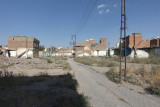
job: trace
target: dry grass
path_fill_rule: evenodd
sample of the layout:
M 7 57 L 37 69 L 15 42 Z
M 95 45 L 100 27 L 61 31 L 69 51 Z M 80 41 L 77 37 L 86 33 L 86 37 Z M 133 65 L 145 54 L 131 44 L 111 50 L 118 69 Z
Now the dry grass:
M 55 67 L 57 67 L 64 70 L 69 71 L 73 70 L 72 69 L 70 65 L 67 61 L 63 60 L 64 61 L 60 60 L 58 60 L 55 62 L 57 66 Z
M 8 63 L 10 64 L 1 64 L 0 67 L 1 69 L 5 69 L 14 65 L 13 63 Z
M 117 73 L 115 68 L 110 68 L 105 74 L 108 78 L 110 80 L 116 83 L 120 83 L 119 78 L 119 76 L 118 71 Z
M 64 70 L 68 71 L 72 70 L 72 69 L 68 62 L 63 62 L 62 61 L 61 66 L 63 69 Z
M 96 65 L 100 67 L 113 67 L 117 66 L 117 64 L 111 61 L 99 60 L 101 61 L 97 61 Z
M 149 64 L 160 64 L 160 57 L 156 56 L 152 57 L 146 58 L 136 58 L 132 59 L 128 58 L 128 62 L 134 63 L 138 63 Z
M 58 57 L 53 57 L 54 60 L 65 60 L 69 59 L 65 56 L 56 56 Z
M 160 64 L 160 57 L 158 56 L 152 56 L 154 57 L 144 58 L 133 58 L 133 59 L 129 57 L 127 57 L 127 62 L 130 63 L 135 63 L 148 64 Z M 112 60 L 119 62 L 120 60 L 120 58 L 118 57 L 112 57 Z M 123 57 L 122 62 L 124 62 L 124 58 Z
M 160 66 L 152 66 L 152 68 L 150 72 L 146 67 L 142 66 L 141 68 L 135 69 L 137 68 L 132 68 L 128 69 L 128 76 L 129 82 L 133 80 L 133 78 L 137 79 L 138 80 L 136 84 L 143 85 L 144 84 L 155 85 L 160 83 Z M 141 83 L 143 84 L 140 84 Z
M 152 68 L 150 72 L 146 67 L 142 66 L 142 67 L 138 69 L 134 68 L 132 68 L 128 69 L 128 81 L 133 84 L 139 85 L 145 87 L 147 87 L 146 90 L 151 91 L 149 92 L 156 94 L 157 92 L 157 95 L 160 95 L 160 66 L 152 66 Z
M 92 66 L 95 65 L 93 66 L 104 67 L 113 67 L 117 66 L 117 64 L 111 61 L 106 57 L 79 57 L 75 58 L 75 60 L 76 61 L 83 64 Z
M 89 57 L 77 57 L 76 56 L 75 61 L 86 65 L 91 65 L 92 66 L 95 62 L 95 60 L 93 58 Z
M 146 67 L 143 66 L 139 68 L 133 67 L 131 67 L 127 69 L 127 78 L 128 82 L 136 85 L 142 86 L 147 90 L 145 91 L 149 91 L 152 94 L 160 95 L 160 66 L 152 66 L 152 67 L 151 71 L 146 68 Z M 110 80 L 116 83 L 119 83 L 119 74 L 118 70 L 117 72 L 115 68 L 111 68 L 110 70 L 109 68 L 109 72 L 108 70 L 105 75 L 110 79 L 108 80 Z M 123 75 L 123 72 L 122 73 Z
M 61 69 L 68 71 L 72 70 L 72 69 L 68 62 L 67 61 L 67 57 L 61 56 L 58 57 L 48 58 L 47 57 L 43 58 L 39 58 L 45 61 L 46 60 L 48 64 L 53 65 L 53 67 Z M 48 69 L 50 68 L 44 67 L 38 67 L 41 69 Z

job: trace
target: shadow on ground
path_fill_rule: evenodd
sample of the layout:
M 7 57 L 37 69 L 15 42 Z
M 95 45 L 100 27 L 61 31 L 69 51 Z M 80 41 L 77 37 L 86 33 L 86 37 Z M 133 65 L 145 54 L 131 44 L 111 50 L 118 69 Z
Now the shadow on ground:
M 160 97 L 160 84 L 157 85 L 148 87 L 149 88 L 145 88 L 146 93 L 158 96 Z
M 42 74 L 38 76 L 29 77 L 20 75 L 18 76 L 11 75 L 5 76 L 0 75 L 0 107 L 86 107 L 90 106 L 89 101 L 88 103 L 88 98 L 83 95 L 78 93 L 77 91 L 77 87 L 78 83 L 77 82 L 73 77 L 72 75 L 68 73 L 68 74 L 56 76 L 50 76 L 46 74 Z

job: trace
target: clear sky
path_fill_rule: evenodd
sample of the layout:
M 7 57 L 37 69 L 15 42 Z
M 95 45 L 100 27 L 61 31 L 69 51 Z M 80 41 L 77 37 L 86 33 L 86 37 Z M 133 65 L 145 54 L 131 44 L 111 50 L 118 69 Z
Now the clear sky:
M 79 24 L 85 10 L 87 6 L 88 0 L 0 0 L 0 44 L 6 45 L 8 40 L 8 36 L 23 36 L 34 37 L 40 40 L 40 44 L 49 47 L 51 44 L 57 47 L 65 47 L 70 46 L 69 43 L 71 39 L 71 35 L 75 33 L 76 29 Z M 97 43 L 101 37 L 107 38 L 111 46 L 115 46 L 120 34 L 120 18 L 121 12 L 120 4 L 121 0 L 98 0 L 98 1 L 94 9 L 87 22 L 81 31 L 77 35 L 77 42 L 84 42 L 86 38 L 95 38 Z M 126 0 L 127 18 L 127 35 L 136 32 L 143 32 L 143 39 L 149 39 L 156 38 L 158 35 L 160 38 L 160 0 Z

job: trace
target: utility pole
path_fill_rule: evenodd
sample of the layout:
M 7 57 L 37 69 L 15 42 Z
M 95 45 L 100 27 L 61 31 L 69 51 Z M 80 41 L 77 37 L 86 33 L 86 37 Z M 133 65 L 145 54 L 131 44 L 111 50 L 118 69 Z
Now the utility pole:
M 52 53 L 53 49 L 52 48 L 52 44 L 51 46 L 51 53 L 50 51 L 51 55 L 51 59 L 52 57 Z
M 74 46 L 73 47 L 74 52 L 77 50 L 75 50 L 76 42 L 76 35 L 72 35 L 71 37 L 72 43 L 70 43 Z M 75 52 L 74 54 L 74 58 L 75 56 Z
M 125 0 L 121 0 L 121 26 L 120 30 L 121 28 L 120 37 L 120 66 L 119 71 L 120 69 L 119 74 L 119 79 L 121 83 L 122 71 L 122 64 L 121 66 L 122 58 L 122 45 L 121 40 L 122 42 L 122 35 L 124 38 L 124 42 L 123 40 L 124 46 L 123 48 L 125 48 L 124 50 L 125 60 L 124 77 L 124 80 L 127 81 L 127 76 L 126 67 L 126 5 Z
M 108 41 L 108 55 L 110 58 L 110 43 Z

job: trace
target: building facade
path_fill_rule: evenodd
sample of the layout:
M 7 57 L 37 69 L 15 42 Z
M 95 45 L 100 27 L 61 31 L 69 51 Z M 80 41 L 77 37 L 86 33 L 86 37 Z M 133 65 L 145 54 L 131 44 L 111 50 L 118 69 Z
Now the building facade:
M 14 36 L 12 37 L 8 37 L 8 51 L 9 49 L 11 53 L 14 53 L 14 56 L 19 57 L 39 57 L 39 47 L 40 41 L 32 37 L 20 36 Z
M 106 56 L 107 54 L 107 39 L 105 38 L 101 38 L 99 42 L 100 43 L 95 43 L 95 40 L 93 39 L 87 39 L 85 43 L 76 43 L 75 50 L 75 55 L 78 56 Z

